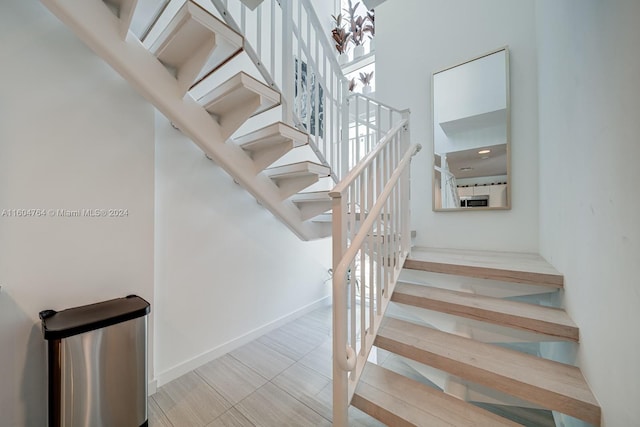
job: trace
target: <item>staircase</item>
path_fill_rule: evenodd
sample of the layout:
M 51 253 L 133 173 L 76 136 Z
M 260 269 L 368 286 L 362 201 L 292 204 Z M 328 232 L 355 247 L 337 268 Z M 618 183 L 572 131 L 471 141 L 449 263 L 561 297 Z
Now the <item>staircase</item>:
M 518 425 L 513 419 L 526 425 L 544 425 L 542 420 L 533 421 L 525 416 L 504 418 L 496 415 L 501 407 L 544 409 L 564 414 L 597 426 L 601 423 L 601 409 L 578 367 L 543 358 L 534 351 L 522 352 L 501 344 L 509 340 L 521 343 L 562 341 L 577 343 L 579 338 L 578 328 L 562 309 L 518 301 L 527 299 L 527 295 L 552 295 L 563 286 L 562 276 L 541 258 L 533 255 L 445 250 L 414 249 L 404 264 L 403 272 L 390 299 L 398 305 L 390 308 L 383 320 L 374 341 L 376 347 L 394 355 L 396 362 L 389 367 L 415 374 L 410 378 L 387 368 L 384 361 L 379 365 L 367 362 L 353 396 L 352 404 L 388 425 L 474 426 Z M 397 369 L 397 360 L 406 360 L 406 368 Z M 549 412 L 546 421 L 555 426 Z
M 409 112 L 396 110 L 366 96 L 350 95 L 329 41 L 317 35 L 323 29 L 307 0 L 250 1 L 250 9 L 236 0 L 41 0 L 49 9 L 243 188 L 303 241 L 333 236 L 334 368 L 333 372 L 334 426 L 348 426 L 347 410 L 350 403 L 390 425 L 518 425 L 500 414 L 522 414 L 523 418 L 540 416 L 542 407 L 600 426 L 600 409 L 578 368 L 498 345 L 502 339 L 516 343 L 540 340 L 578 342 L 579 330 L 562 310 L 515 300 L 523 296 L 549 293 L 562 288 L 562 276 L 538 258 L 441 251 L 411 251 L 409 199 L 409 165 L 421 146 L 410 143 Z M 369 362 L 371 349 L 382 349 L 403 358 L 413 378 Z M 267 112 L 279 109 L 281 119 L 238 132 Z M 249 57 L 252 68 L 226 76 L 229 65 Z M 289 162 L 290 155 L 302 150 L 312 154 Z M 313 188 L 322 181 L 337 185 L 332 190 Z M 428 275 L 426 280 L 405 280 L 416 272 Z M 397 307 L 405 307 L 409 314 L 397 316 Z M 301 86 L 303 72 L 307 72 L 308 87 Z M 240 12 L 229 12 L 233 3 Z
M 280 161 L 289 151 L 308 150 L 310 135 L 303 129 L 297 129 L 292 122 L 286 123 L 285 105 L 294 103 L 283 98 L 275 83 L 267 84 L 265 77 L 241 71 L 221 81 L 220 77 L 231 64 L 243 55 L 248 45 L 243 35 L 224 21 L 226 10 L 221 14 L 210 1 L 163 0 L 158 2 L 155 14 L 147 12 L 149 2 L 136 9 L 138 0 L 90 0 L 79 2 L 67 0 L 43 0 L 44 4 L 88 45 L 117 71 L 180 130 L 199 146 L 207 157 L 217 164 L 301 239 L 310 240 L 328 237 L 331 230 L 324 224 L 311 221 L 315 215 L 321 214 L 332 208 L 328 196 L 329 183 L 325 182 L 323 194 L 315 194 L 312 199 L 302 191 L 321 181 L 331 180 L 332 169 L 324 157 L 312 154 L 313 159 L 288 163 Z M 283 108 L 282 120 L 242 135 L 236 133 L 251 118 L 278 107 Z M 339 113 L 332 122 L 325 120 L 327 129 L 338 126 Z M 139 21 L 150 21 L 145 32 L 138 29 L 146 27 Z M 287 73 L 282 72 L 284 78 L 294 73 L 293 66 Z M 278 4 L 273 0 L 271 8 Z M 310 158 L 307 154 L 298 157 Z

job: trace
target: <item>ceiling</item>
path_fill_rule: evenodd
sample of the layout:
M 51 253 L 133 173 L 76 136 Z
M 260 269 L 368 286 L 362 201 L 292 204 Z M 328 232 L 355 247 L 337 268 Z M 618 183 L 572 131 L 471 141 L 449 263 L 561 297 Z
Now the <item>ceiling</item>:
M 492 146 L 476 148 L 462 151 L 448 153 L 447 158 L 449 169 L 457 179 L 502 175 L 507 175 L 507 144 L 501 144 Z M 479 154 L 478 152 L 485 149 L 492 150 L 487 154 Z M 472 168 L 467 171 L 466 168 Z

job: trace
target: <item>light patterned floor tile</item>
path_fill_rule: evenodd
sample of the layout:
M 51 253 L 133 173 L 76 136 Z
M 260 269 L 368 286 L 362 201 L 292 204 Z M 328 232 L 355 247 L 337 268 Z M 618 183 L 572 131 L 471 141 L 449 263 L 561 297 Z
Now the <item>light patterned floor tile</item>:
M 234 405 L 252 393 L 268 381 L 256 372 L 233 357 L 229 355 L 225 355 L 196 369 L 196 373 L 201 376 L 204 380 L 226 399 Z
M 149 401 L 149 421 L 151 427 L 281 427 L 329 426 L 332 415 L 332 368 L 331 307 L 323 307 L 284 326 L 162 387 Z M 349 425 L 357 427 L 382 427 L 381 423 L 355 408 L 349 407 Z M 380 351 L 378 361 L 393 364 L 388 352 Z
M 148 419 L 150 427 L 172 427 L 172 424 L 162 411 L 156 402 L 153 396 L 148 398 Z
M 236 407 L 247 419 L 257 426 L 272 427 L 278 426 L 283 427 L 308 427 L 331 426 L 330 422 L 287 393 L 271 383 L 267 384 L 238 404 Z
M 333 363 L 332 350 L 332 341 L 328 339 L 323 343 L 314 349 L 301 359 L 299 363 L 312 369 L 328 378 L 332 378 Z
M 253 427 L 256 426 L 252 423 L 243 415 L 236 409 L 232 408 L 211 423 L 206 426 L 209 427 Z
M 331 419 L 331 404 L 316 398 L 318 394 L 323 391 L 326 386 L 331 384 L 331 380 L 325 376 L 299 363 L 297 363 L 273 379 L 272 383 L 276 385 L 327 419 Z
M 287 333 L 312 345 L 317 345 L 321 343 L 329 337 L 327 331 L 322 330 L 312 322 L 307 321 L 303 318 L 288 323 L 280 328 L 279 329 Z
M 295 361 L 297 361 L 306 355 L 319 344 L 298 337 L 281 329 L 277 329 L 257 339 L 257 341 L 266 345 L 284 355 Z
M 365 413 L 350 405 L 348 412 L 349 416 L 349 426 L 356 427 L 383 427 L 386 425 Z M 328 408 L 330 414 L 332 410 L 332 390 L 333 384 L 330 383 L 314 397 L 318 402 Z
M 319 309 L 290 323 L 295 323 L 304 327 L 308 330 L 310 330 L 320 334 L 325 338 L 331 335 L 332 321 L 332 314 L 331 310 Z
M 158 392 L 153 396 L 158 405 L 174 427 L 201 427 L 211 422 L 233 406 L 213 389 L 201 378 L 194 372 L 190 372 L 160 388 Z
M 265 378 L 270 380 L 296 362 L 289 358 L 260 342 L 255 340 L 231 352 L 230 355 L 255 371 Z

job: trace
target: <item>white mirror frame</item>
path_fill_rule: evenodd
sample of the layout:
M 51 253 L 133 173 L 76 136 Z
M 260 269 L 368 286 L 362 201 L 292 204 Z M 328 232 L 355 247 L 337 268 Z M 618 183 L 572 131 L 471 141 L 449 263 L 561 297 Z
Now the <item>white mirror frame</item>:
M 432 154 L 432 209 L 436 212 L 479 211 L 494 210 L 510 210 L 512 206 L 511 202 L 512 198 L 511 191 L 512 187 L 511 168 L 511 112 L 510 89 L 509 56 L 508 46 L 504 46 L 473 58 L 437 71 L 432 74 L 431 85 L 431 119 L 433 147 Z M 493 207 L 468 207 L 444 208 L 436 206 L 436 182 L 437 170 L 435 138 L 435 103 L 434 84 L 435 76 L 438 74 L 472 62 L 503 51 L 505 52 L 506 115 L 506 169 L 507 173 L 506 196 L 506 202 L 505 206 Z

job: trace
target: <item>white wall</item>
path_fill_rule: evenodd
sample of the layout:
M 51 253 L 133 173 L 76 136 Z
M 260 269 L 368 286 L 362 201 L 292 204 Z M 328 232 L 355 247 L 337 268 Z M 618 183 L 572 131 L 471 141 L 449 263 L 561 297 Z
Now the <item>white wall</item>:
M 332 15 L 336 15 L 338 13 L 343 13 L 343 23 L 344 21 L 344 12 L 340 8 L 340 2 L 337 0 L 311 0 L 310 2 L 321 24 L 326 30 L 326 35 L 329 39 L 331 36 L 331 31 L 335 25 Z
M 2 68 L 0 83 L 0 209 L 107 209 L 116 208 L 129 209 L 125 218 L 66 218 L 53 216 L 22 218 L 0 216 L 0 399 L 0 423 L 3 427 L 44 426 L 46 413 L 45 345 L 38 317 L 39 310 L 61 309 L 136 293 L 153 303 L 153 202 L 154 180 L 153 109 L 38 2 L 9 0 L 0 4 L 0 61 Z
M 398 108 L 411 108 L 411 134 L 413 142 L 422 144 L 424 149 L 412 161 L 412 226 L 417 232 L 416 244 L 421 246 L 505 250 L 536 252 L 538 248 L 538 200 L 537 86 L 534 1 L 485 0 L 481 2 L 470 0 L 407 0 L 385 2 L 376 9 L 376 58 L 377 98 Z M 509 45 L 510 54 L 512 125 L 511 141 L 512 175 L 512 209 L 508 211 L 477 212 L 432 212 L 432 161 L 433 143 L 431 119 L 431 76 L 434 72 L 496 49 Z
M 540 93 L 540 249 L 542 254 L 565 275 L 566 284 L 565 305 L 580 328 L 581 340 L 578 356 L 581 367 L 603 409 L 604 425 L 612 427 L 637 425 L 640 417 L 640 335 L 637 330 L 640 323 L 640 238 L 638 184 L 640 180 L 639 158 L 640 112 L 640 57 L 637 53 L 640 31 L 637 20 L 640 15 L 640 3 L 632 0 L 599 1 L 595 0 L 543 1 L 537 3 Z
M 159 113 L 156 118 L 156 290 L 156 373 L 160 385 L 238 346 L 275 326 L 278 320 L 316 303 L 327 304 L 331 286 L 327 272 L 331 265 L 330 238 L 312 242 L 302 242 L 269 212 L 260 206 L 220 168 L 212 162 L 189 140 L 171 126 Z

